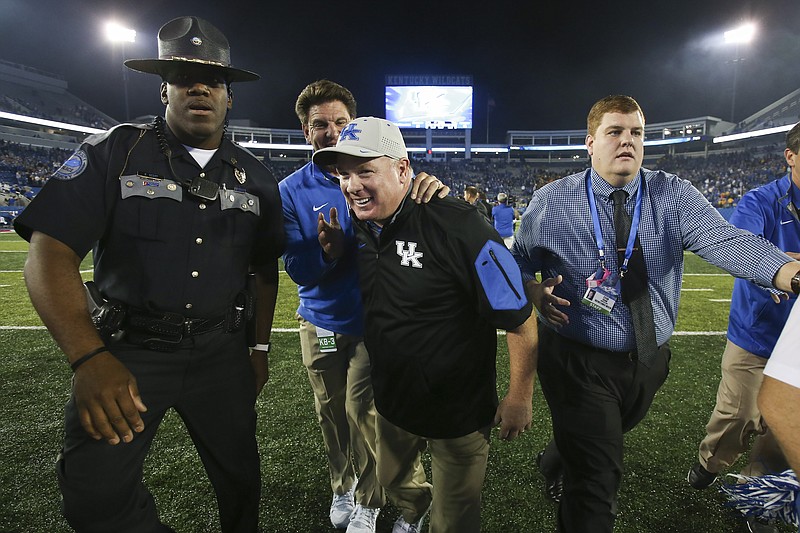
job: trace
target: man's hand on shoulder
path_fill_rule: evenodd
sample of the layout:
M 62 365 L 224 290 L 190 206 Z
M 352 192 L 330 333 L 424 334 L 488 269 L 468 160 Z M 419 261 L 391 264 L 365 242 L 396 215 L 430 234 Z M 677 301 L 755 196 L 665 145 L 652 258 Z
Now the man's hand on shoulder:
M 449 193 L 451 189 L 445 185 L 437 178 L 424 172 L 419 172 L 412 182 L 411 198 L 417 203 L 428 203 L 435 195 L 441 198 L 445 198 Z

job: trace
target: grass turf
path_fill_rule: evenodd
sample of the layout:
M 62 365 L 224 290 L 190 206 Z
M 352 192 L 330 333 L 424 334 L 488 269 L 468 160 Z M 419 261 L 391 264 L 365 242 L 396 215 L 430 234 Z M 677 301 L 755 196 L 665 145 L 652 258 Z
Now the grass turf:
M 59 512 L 60 499 L 53 467 L 62 437 L 62 408 L 69 394 L 70 370 L 46 330 L 20 328 L 41 325 L 26 296 L 21 272 L 26 246 L 13 234 L 0 234 L 0 343 L 3 347 L 0 372 L 0 532 L 37 532 L 58 533 L 71 531 Z M 714 403 L 724 336 L 676 336 L 671 341 L 673 352 L 670 377 L 659 392 L 647 418 L 626 436 L 625 468 L 616 531 L 622 533 L 673 532 L 731 533 L 748 531 L 741 520 L 725 507 L 723 496 L 715 490 L 695 491 L 685 481 L 686 472 L 696 459 L 697 446 Z M 313 397 L 302 365 L 294 313 L 298 301 L 293 283 L 283 273 L 274 329 L 270 381 L 258 401 L 258 438 L 262 459 L 262 497 L 261 526 L 264 532 L 334 532 L 327 519 L 330 494 L 321 438 L 313 408 Z M 485 533 L 554 531 L 555 507 L 542 494 L 542 480 L 533 463 L 534 454 L 550 439 L 549 415 L 540 390 L 534 395 L 534 424 L 532 430 L 511 443 L 493 438 L 486 481 L 481 528 Z M 156 500 L 163 521 L 182 533 L 207 533 L 219 530 L 213 491 L 179 417 L 171 412 L 162 424 L 145 467 L 145 479 Z M 725 331 L 729 303 L 708 301 L 729 299 L 732 280 L 727 276 L 687 276 L 683 287 L 713 290 L 684 292 L 677 331 Z M 498 389 L 502 395 L 508 381 L 506 344 L 501 338 L 498 356 Z M 387 505 L 378 521 L 378 532 L 389 532 L 398 511 Z M 692 256 L 687 256 L 687 273 L 719 274 Z

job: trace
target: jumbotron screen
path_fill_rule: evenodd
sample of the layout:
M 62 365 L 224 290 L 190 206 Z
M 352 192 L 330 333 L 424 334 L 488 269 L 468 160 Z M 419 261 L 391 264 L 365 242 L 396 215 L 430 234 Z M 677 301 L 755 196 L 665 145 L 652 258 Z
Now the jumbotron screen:
M 472 129 L 473 99 L 473 86 L 385 86 L 386 119 L 394 123 L 401 128 L 440 129 Z

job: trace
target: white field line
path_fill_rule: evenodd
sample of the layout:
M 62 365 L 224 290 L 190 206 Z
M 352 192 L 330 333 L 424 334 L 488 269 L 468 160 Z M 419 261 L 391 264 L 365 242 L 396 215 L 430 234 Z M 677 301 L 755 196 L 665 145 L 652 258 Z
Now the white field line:
M 672 334 L 678 336 L 712 336 L 725 335 L 726 331 L 677 331 Z M 0 330 L 12 331 L 21 330 L 45 330 L 45 326 L 0 326 Z M 300 330 L 297 328 L 274 328 L 270 331 L 274 333 L 296 333 Z M 505 335 L 505 330 L 497 330 L 498 335 Z
M 0 273 L 20 273 L 20 274 L 24 273 L 23 270 L 0 270 Z M 86 270 L 80 270 L 80 273 L 90 273 L 94 271 L 91 269 Z M 287 272 L 284 270 L 279 270 L 279 274 L 284 274 Z
M 681 288 L 680 290 L 683 292 L 713 292 L 714 290 L 715 289 L 707 288 Z

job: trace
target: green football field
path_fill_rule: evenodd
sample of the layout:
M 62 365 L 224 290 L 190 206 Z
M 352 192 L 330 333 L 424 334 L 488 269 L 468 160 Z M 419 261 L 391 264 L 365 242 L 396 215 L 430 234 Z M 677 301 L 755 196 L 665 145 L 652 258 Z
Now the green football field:
M 713 488 L 699 493 L 685 483 L 686 470 L 696 461 L 697 447 L 714 402 L 733 278 L 690 255 L 687 260 L 678 324 L 671 344 L 673 355 L 670 376 L 658 394 L 647 418 L 626 437 L 625 474 L 620 495 L 620 511 L 615 531 L 627 533 L 666 532 L 732 533 L 748 531 L 741 520 L 724 506 L 724 497 Z M 60 499 L 53 466 L 62 438 L 62 409 L 69 392 L 71 370 L 34 312 L 26 295 L 22 272 L 28 245 L 12 233 L 0 233 L 0 354 L 0 533 L 57 533 L 71 531 L 59 513 Z M 270 380 L 258 401 L 259 425 L 258 440 L 261 452 L 263 476 L 261 526 L 264 532 L 334 532 L 327 518 L 330 495 L 327 472 L 310 389 L 302 364 L 294 314 L 297 304 L 296 288 L 284 271 L 274 325 Z M 503 442 L 494 435 L 483 496 L 482 532 L 553 532 L 555 508 L 542 494 L 542 479 L 534 465 L 535 454 L 550 438 L 549 415 L 540 390 L 534 394 L 534 422 L 532 430 L 513 442 Z M 162 425 L 145 468 L 146 483 L 155 496 L 163 521 L 182 533 L 207 533 L 219 530 L 213 491 L 179 417 L 169 414 Z M 502 396 L 507 383 L 507 354 L 504 337 L 499 338 L 498 389 Z M 379 517 L 378 532 L 388 532 L 399 512 L 388 505 Z M 91 263 L 83 263 L 88 278 Z

